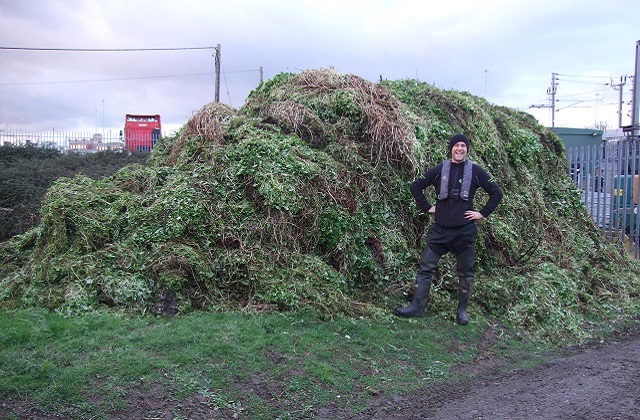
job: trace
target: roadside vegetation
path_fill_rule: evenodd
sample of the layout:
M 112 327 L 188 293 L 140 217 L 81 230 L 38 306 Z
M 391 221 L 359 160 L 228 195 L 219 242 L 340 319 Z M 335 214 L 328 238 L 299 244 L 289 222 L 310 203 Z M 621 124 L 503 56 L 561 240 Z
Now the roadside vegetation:
M 78 173 L 93 179 L 112 175 L 124 166 L 135 163 L 144 164 L 148 159 L 148 155 L 110 152 L 98 152 L 94 154 L 83 155 L 72 153 L 61 153 L 57 149 L 32 146 L 18 146 L 0 146 L 0 241 L 5 241 L 13 236 L 24 233 L 30 229 L 39 225 L 40 221 L 40 207 L 42 199 L 53 182 L 57 179 L 62 177 L 73 178 Z
M 304 418 L 316 408 L 347 404 L 357 410 L 364 396 L 404 394 L 432 380 L 455 377 L 453 368 L 492 355 L 505 360 L 546 353 L 537 347 L 585 343 L 601 337 L 615 325 L 635 321 L 640 311 L 640 265 L 603 237 L 581 202 L 581 193 L 568 177 L 565 150 L 559 138 L 527 114 L 492 104 L 464 92 L 446 91 L 416 80 L 386 81 L 376 84 L 329 69 L 280 74 L 257 88 L 239 110 L 215 103 L 205 105 L 178 133 L 159 142 L 147 164 L 131 164 L 101 179 L 82 175 L 56 179 L 41 204 L 39 225 L 0 244 L 0 304 L 3 308 L 2 361 L 2 397 L 34 402 L 55 411 L 53 395 L 63 395 L 63 410 L 132 409 L 136 393 L 169 395 L 184 404 L 241 415 L 243 410 L 283 418 Z M 477 274 L 472 297 L 470 327 L 453 326 L 457 284 L 453 258 L 445 257 L 436 278 L 426 320 L 398 320 L 388 314 L 408 299 L 429 217 L 418 213 L 407 184 L 424 169 L 448 158 L 447 139 L 461 131 L 472 140 L 469 157 L 483 164 L 505 191 L 504 203 L 479 228 Z

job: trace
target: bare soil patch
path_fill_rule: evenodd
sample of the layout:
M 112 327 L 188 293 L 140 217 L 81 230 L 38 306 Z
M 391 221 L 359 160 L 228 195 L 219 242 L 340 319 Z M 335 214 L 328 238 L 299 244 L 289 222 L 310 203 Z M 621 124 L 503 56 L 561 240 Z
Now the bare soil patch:
M 632 330 L 619 334 L 606 343 L 600 343 L 577 349 L 568 349 L 566 355 L 534 368 L 512 370 L 505 374 L 489 374 L 496 366 L 488 355 L 481 352 L 478 369 L 468 380 L 460 383 L 426 387 L 410 395 L 374 400 L 366 412 L 341 417 L 353 419 L 552 419 L 640 419 L 640 328 L 636 327 Z M 325 418 L 336 418 L 333 413 L 327 412 Z

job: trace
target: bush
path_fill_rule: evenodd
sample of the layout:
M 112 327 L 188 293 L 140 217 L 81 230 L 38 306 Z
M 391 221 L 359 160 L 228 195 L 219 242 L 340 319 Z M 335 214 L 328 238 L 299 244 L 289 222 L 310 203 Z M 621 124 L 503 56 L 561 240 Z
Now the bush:
M 21 234 L 39 224 L 40 220 L 39 210 L 42 199 L 48 189 L 55 180 L 62 177 L 71 178 L 79 174 L 95 179 L 111 175 L 124 166 L 134 163 L 145 163 L 148 159 L 148 155 L 138 153 L 131 154 L 106 151 L 93 154 L 81 155 L 74 153 L 64 154 L 55 149 L 30 146 L 19 147 L 11 146 L 0 146 L 0 241 L 4 241 L 15 235 Z

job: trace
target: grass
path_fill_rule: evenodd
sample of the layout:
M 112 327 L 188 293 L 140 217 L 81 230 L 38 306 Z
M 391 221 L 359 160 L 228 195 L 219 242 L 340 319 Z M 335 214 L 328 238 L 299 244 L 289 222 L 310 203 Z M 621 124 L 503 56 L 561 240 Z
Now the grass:
M 480 352 L 495 354 L 510 366 L 539 363 L 552 350 L 513 336 L 484 319 L 476 319 L 466 327 L 457 326 L 453 321 L 432 317 L 409 321 L 385 315 L 379 319 L 338 319 L 323 321 L 308 313 L 196 313 L 174 318 L 142 316 L 131 319 L 108 313 L 94 313 L 69 318 L 39 309 L 0 313 L 0 414 L 8 418 L 22 418 L 35 413 L 38 417 L 59 416 L 66 418 L 150 418 L 168 411 L 176 418 L 195 417 L 194 410 L 212 410 L 224 417 L 253 418 L 313 418 L 314 409 L 325 407 L 342 410 L 362 411 L 369 398 L 407 394 L 433 382 L 455 380 L 460 374 L 460 367 L 474 363 Z M 162 407 L 143 406 L 142 401 L 154 402 Z

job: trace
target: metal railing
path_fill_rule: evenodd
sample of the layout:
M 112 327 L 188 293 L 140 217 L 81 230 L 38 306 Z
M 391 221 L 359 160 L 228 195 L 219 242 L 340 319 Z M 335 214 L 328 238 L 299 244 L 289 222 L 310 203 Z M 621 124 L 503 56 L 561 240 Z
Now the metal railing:
M 157 139 L 152 139 L 147 136 L 140 136 L 123 138 L 119 131 L 117 134 L 106 133 L 106 134 L 87 132 L 63 131 L 42 131 L 7 129 L 0 129 L 0 146 L 10 145 L 13 146 L 30 146 L 53 148 L 63 152 L 91 153 L 104 150 L 121 151 L 125 150 L 134 151 L 150 151 L 154 146 Z
M 640 254 L 638 247 L 640 236 L 640 218 L 638 214 L 639 192 L 638 172 L 640 168 L 639 161 L 640 146 L 637 138 L 626 138 L 604 140 L 600 145 L 572 147 L 567 149 L 567 155 L 571 177 L 578 187 L 583 190 L 583 201 L 596 224 L 607 238 L 622 245 L 637 259 Z

